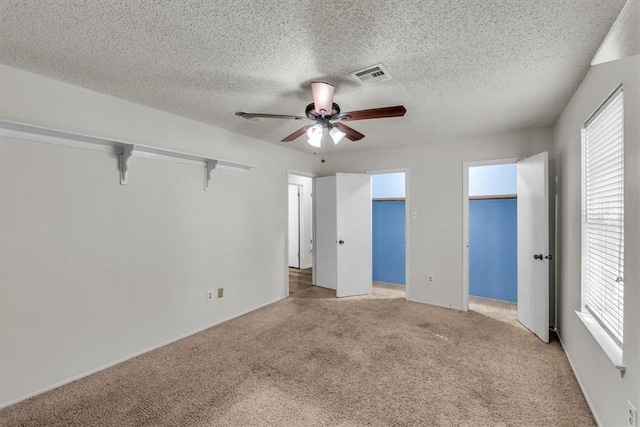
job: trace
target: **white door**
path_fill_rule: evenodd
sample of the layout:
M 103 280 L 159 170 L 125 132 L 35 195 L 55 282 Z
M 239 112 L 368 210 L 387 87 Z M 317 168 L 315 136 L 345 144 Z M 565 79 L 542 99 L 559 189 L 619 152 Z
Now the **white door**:
M 314 265 L 315 282 L 316 286 L 337 290 L 337 234 L 336 176 L 329 176 L 324 177 L 316 178 L 314 195 L 315 205 L 315 235 L 314 250 L 315 254 Z
M 300 205 L 300 187 L 297 185 L 293 185 L 289 184 L 288 198 L 289 206 L 288 213 L 289 223 L 288 228 L 289 242 L 288 240 L 289 267 L 300 268 Z
M 518 320 L 545 342 L 549 342 L 549 255 L 548 160 L 548 155 L 546 151 L 518 162 L 517 169 L 517 180 L 518 274 L 518 289 L 517 296 Z
M 371 209 L 371 178 L 369 174 L 350 174 L 338 173 L 336 177 L 336 199 L 337 221 L 336 227 L 337 261 L 337 281 L 336 296 L 341 297 L 370 294 L 372 286 L 372 240 Z

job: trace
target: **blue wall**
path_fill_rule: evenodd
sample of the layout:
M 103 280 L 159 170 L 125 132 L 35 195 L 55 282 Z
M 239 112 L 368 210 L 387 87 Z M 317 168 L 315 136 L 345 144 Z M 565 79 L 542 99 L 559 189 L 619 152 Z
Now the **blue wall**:
M 517 194 L 517 164 L 504 164 L 502 165 L 496 165 L 469 167 L 469 196 L 494 195 Z
M 469 200 L 469 294 L 475 296 L 517 302 L 517 199 L 489 199 L 485 200 Z
M 373 225 L 373 280 L 404 285 L 405 281 L 405 201 L 373 201 L 372 217 Z
M 372 196 L 374 199 L 381 198 L 405 198 L 405 175 L 404 171 L 399 173 L 394 173 L 376 174 L 372 175 Z

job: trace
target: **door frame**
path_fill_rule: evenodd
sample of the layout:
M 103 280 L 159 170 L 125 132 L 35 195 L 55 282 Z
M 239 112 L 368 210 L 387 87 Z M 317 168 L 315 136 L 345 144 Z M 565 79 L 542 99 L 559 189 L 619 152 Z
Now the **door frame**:
M 288 260 L 289 250 L 288 244 L 289 238 L 289 208 L 289 175 L 294 175 L 311 178 L 312 182 L 312 192 L 311 205 L 312 219 L 311 223 L 312 231 L 312 239 L 315 248 L 316 235 L 315 234 L 316 229 L 315 224 L 315 197 L 312 196 L 315 192 L 315 180 L 318 176 L 318 174 L 291 169 L 286 169 L 284 189 L 285 193 L 285 204 L 286 208 L 282 210 L 282 216 L 285 221 L 284 246 L 284 286 L 282 292 L 282 299 L 289 297 L 289 258 Z M 315 285 L 316 281 L 316 269 L 314 268 L 316 264 L 316 252 L 312 251 L 312 284 Z
M 462 276 L 462 311 L 468 311 L 469 289 L 469 168 L 480 166 L 487 166 L 509 164 L 514 164 L 523 159 L 523 157 L 512 158 L 507 158 L 477 161 L 463 162 L 463 192 L 462 201 L 463 207 L 462 236 L 462 257 L 463 261 Z
M 301 242 L 302 238 L 302 229 L 301 225 L 302 221 L 302 201 L 301 199 L 303 186 L 299 184 L 294 184 L 288 183 L 290 192 L 292 186 L 297 188 L 297 220 L 298 230 L 297 247 L 298 269 L 302 268 L 302 246 Z M 291 209 L 291 202 L 290 198 L 291 194 L 288 192 L 289 201 L 288 199 L 289 208 L 287 220 L 288 230 L 292 229 L 291 228 L 291 215 L 290 217 Z M 288 259 L 289 265 L 291 256 L 290 249 L 291 242 L 292 241 L 288 240 Z
M 405 286 L 405 299 L 410 301 L 410 291 L 409 270 L 410 258 L 409 254 L 410 250 L 409 238 L 410 234 L 410 222 L 411 218 L 410 209 L 410 185 L 409 187 L 410 179 L 410 168 L 406 167 L 402 168 L 382 169 L 364 171 L 370 175 L 374 175 L 394 173 L 399 173 L 403 172 L 405 175 Z

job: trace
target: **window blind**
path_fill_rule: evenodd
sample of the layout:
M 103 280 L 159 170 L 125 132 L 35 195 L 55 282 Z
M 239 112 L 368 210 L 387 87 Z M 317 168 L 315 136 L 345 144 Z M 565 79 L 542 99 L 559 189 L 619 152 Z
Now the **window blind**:
M 583 126 L 583 196 L 582 219 L 582 269 L 583 305 L 620 346 L 623 341 L 624 281 L 623 277 L 624 257 L 624 155 L 623 132 L 623 93 L 620 87 Z

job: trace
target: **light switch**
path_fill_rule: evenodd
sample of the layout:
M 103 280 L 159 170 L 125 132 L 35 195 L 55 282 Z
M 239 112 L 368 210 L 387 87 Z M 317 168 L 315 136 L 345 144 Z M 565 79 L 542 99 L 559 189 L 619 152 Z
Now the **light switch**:
M 418 219 L 418 213 L 417 211 L 413 211 L 411 215 L 411 218 L 414 220 Z

